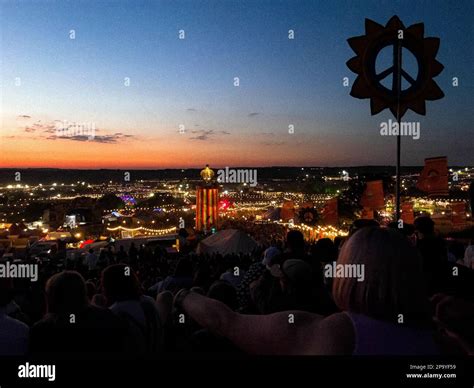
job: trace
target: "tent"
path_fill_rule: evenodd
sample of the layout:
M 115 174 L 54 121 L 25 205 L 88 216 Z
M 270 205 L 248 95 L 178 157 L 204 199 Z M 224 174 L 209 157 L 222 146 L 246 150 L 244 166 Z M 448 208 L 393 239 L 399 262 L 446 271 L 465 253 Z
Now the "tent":
M 251 253 L 257 246 L 256 241 L 241 230 L 231 229 L 225 229 L 214 234 L 201 241 L 198 246 L 197 251 L 199 253 L 219 253 L 223 255 L 230 254 L 237 254 L 241 253 L 246 254 Z

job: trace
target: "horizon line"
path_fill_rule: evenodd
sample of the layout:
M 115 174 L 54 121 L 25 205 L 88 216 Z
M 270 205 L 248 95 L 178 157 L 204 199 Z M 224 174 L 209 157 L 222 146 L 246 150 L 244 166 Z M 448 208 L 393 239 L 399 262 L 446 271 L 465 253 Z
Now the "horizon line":
M 3 170 L 66 170 L 89 171 L 149 171 L 172 170 L 192 170 L 205 168 L 206 164 L 198 167 L 163 167 L 153 168 L 149 167 L 139 168 L 115 168 L 111 167 L 103 168 L 92 168 L 70 167 L 0 167 L 0 171 Z M 220 169 L 228 167 L 233 169 L 240 168 L 258 168 L 262 169 L 279 168 L 352 168 L 375 167 L 386 167 L 395 168 L 395 165 L 383 164 L 361 164 L 359 165 L 328 165 L 324 166 L 310 165 L 304 165 L 294 166 L 286 165 L 264 166 L 251 166 L 247 165 L 231 166 L 216 166 L 208 165 L 212 169 Z M 423 167 L 423 164 L 419 165 L 406 165 L 400 167 L 405 168 Z M 468 167 L 473 168 L 474 166 L 470 165 L 458 165 L 447 166 L 450 167 Z
M 153 168 L 149 167 L 139 168 L 134 167 L 132 168 L 112 168 L 114 167 L 100 168 L 74 167 L 0 167 L 0 171 L 3 170 L 65 170 L 90 171 L 149 171 L 172 170 L 191 170 L 202 169 L 206 167 L 206 165 L 196 167 L 163 167 Z M 388 167 L 395 168 L 395 165 L 377 164 L 372 165 L 366 164 L 362 164 L 360 165 L 330 165 L 324 166 L 308 165 L 292 166 L 286 165 L 264 166 L 247 165 L 231 166 L 216 166 L 208 165 L 212 169 L 220 169 L 228 167 L 233 169 L 240 168 L 257 168 L 261 169 L 280 168 L 352 168 L 375 167 Z M 401 166 L 402 168 L 423 167 L 423 165 L 404 165 L 406 166 Z M 452 167 L 460 167 L 460 165 L 452 165 Z M 472 166 L 462 165 L 465 167 L 474 167 Z

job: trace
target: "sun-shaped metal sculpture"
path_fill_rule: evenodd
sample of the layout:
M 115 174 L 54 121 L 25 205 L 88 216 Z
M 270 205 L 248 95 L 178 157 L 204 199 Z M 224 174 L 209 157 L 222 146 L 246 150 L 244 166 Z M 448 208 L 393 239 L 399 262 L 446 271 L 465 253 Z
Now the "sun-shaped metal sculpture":
M 300 221 L 303 222 L 308 225 L 315 225 L 317 222 L 319 218 L 317 211 L 312 207 L 306 207 L 300 209 L 299 214 Z
M 362 99 L 370 98 L 371 104 L 371 114 L 374 115 L 388 108 L 399 121 L 409 108 L 420 115 L 426 115 L 425 100 L 438 100 L 445 95 L 433 79 L 444 69 L 443 65 L 436 60 L 440 42 L 439 38 L 431 37 L 424 38 L 424 23 L 414 24 L 406 28 L 397 16 L 393 16 L 385 27 L 369 19 L 365 21 L 366 34 L 348 39 L 348 43 L 357 55 L 346 62 L 349 69 L 358 75 L 352 87 L 351 96 Z M 393 65 L 377 74 L 376 67 L 377 58 L 382 50 L 388 46 L 393 46 Z M 416 75 L 412 76 L 405 70 L 402 58 L 402 48 L 408 50 L 416 60 L 418 70 Z M 392 74 L 392 88 L 385 87 L 381 82 Z M 408 82 L 408 88 L 402 89 L 402 78 Z

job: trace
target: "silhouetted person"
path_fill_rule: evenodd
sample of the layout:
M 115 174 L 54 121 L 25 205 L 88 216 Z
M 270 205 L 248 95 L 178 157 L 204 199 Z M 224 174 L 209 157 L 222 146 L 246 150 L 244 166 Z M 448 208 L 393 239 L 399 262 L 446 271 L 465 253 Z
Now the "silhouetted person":
M 108 264 L 112 264 L 116 261 L 114 253 L 112 249 L 112 246 L 108 246 L 106 256 L 107 256 L 107 260 Z
M 198 330 L 192 334 L 191 338 L 192 350 L 199 352 L 213 352 L 224 353 L 239 352 L 238 348 L 234 345 L 226 338 L 215 334 L 205 328 Z M 223 303 L 232 310 L 234 310 L 238 307 L 236 290 L 232 285 L 224 281 L 216 281 L 210 287 L 207 295 L 209 298 L 217 300 Z
M 448 265 L 447 250 L 443 240 L 435 235 L 433 220 L 430 217 L 424 216 L 416 218 L 414 225 L 415 226 L 416 246 L 422 257 L 422 267 L 429 294 L 431 295 L 437 292 L 443 291 L 445 286 L 447 272 L 449 269 Z
M 13 318 L 9 314 L 9 308 L 13 299 L 13 283 L 11 278 L 0 278 L 0 356 L 21 356 L 26 354 L 28 346 L 29 327 L 25 323 Z
M 46 283 L 47 314 L 31 328 L 30 343 L 31 352 L 42 354 L 46 353 L 75 354 L 87 354 L 92 355 L 96 353 L 120 352 L 124 350 L 124 340 L 123 335 L 125 328 L 118 318 L 111 311 L 90 305 L 88 301 L 85 281 L 79 273 L 72 271 L 65 271 L 52 276 Z
M 126 262 L 128 257 L 126 252 L 125 251 L 124 247 L 121 244 L 117 253 L 117 262 L 122 263 L 122 262 Z
M 327 238 L 322 238 L 317 241 L 311 248 L 309 261 L 312 267 L 314 277 L 315 281 L 319 284 L 325 284 L 330 291 L 332 284 L 332 278 L 323 278 L 323 268 L 325 264 L 333 262 L 337 260 L 338 253 L 338 249 L 331 239 Z
M 349 231 L 349 235 L 353 234 L 357 231 L 361 229 L 366 227 L 370 227 L 379 226 L 379 224 L 376 220 L 372 219 L 356 219 L 352 224 Z
M 130 267 L 124 264 L 118 264 L 107 267 L 102 273 L 101 281 L 108 308 L 127 323 L 130 334 L 129 340 L 130 352 L 141 354 L 146 353 L 155 353 L 162 350 L 163 338 L 163 327 L 158 310 L 153 299 L 142 294 L 141 286 L 135 273 Z
M 163 280 L 159 282 L 150 288 L 152 291 L 156 291 L 158 293 L 165 291 L 170 291 L 174 293 L 178 291 L 182 288 L 188 288 L 192 287 L 193 283 L 193 268 L 192 264 L 190 260 L 186 258 L 183 258 L 178 261 L 173 275 L 168 276 Z
M 306 260 L 307 258 L 305 255 L 305 243 L 303 234 L 297 230 L 290 230 L 287 234 L 286 238 L 286 242 L 285 249 L 283 256 L 283 262 L 288 259 L 297 259 Z
M 130 264 L 135 268 L 138 258 L 138 251 L 136 247 L 135 246 L 134 242 L 132 242 L 129 249 L 128 255 Z

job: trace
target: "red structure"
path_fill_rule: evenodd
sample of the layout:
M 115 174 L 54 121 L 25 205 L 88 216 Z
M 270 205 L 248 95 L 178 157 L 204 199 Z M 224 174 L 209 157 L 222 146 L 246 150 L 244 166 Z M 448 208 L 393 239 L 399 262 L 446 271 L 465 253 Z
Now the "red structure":
M 200 172 L 204 182 L 200 185 L 196 187 L 196 225 L 195 229 L 198 231 L 208 231 L 212 228 L 218 228 L 219 200 L 219 190 L 217 185 L 213 181 L 214 173 L 208 166 Z
M 414 214 L 413 204 L 409 202 L 404 202 L 406 203 L 402 203 L 401 210 L 402 210 L 401 217 L 404 223 L 411 224 L 413 224 L 415 219 Z
M 383 183 L 382 180 L 370 181 L 366 183 L 366 187 L 359 203 L 365 208 L 376 210 L 383 208 L 385 203 L 384 200 L 384 196 Z
M 452 216 L 452 222 L 453 226 L 457 227 L 460 226 L 465 226 L 467 222 L 466 221 L 466 204 L 463 202 L 456 202 L 451 204 Z
M 322 211 L 322 219 L 325 224 L 336 226 L 338 225 L 338 199 L 339 198 L 335 197 L 326 202 Z
M 429 196 L 445 196 L 449 195 L 449 191 L 448 164 L 447 157 L 425 158 L 425 165 L 419 177 L 417 185 L 418 189 L 428 193 Z

